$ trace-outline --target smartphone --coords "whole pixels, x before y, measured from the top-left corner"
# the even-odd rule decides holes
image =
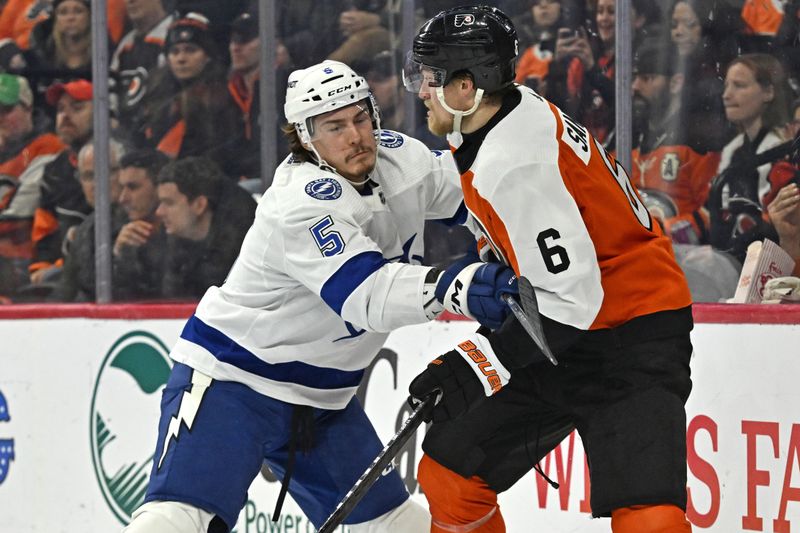
[[[575,38],[580,36],[580,33],[578,29],[568,28],[560,28],[557,35],[558,39],[562,39],[563,40]]]

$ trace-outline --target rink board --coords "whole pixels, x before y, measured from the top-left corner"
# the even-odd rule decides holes
[[[135,320],[114,317],[132,315],[121,306],[122,311],[63,313],[60,319],[28,318],[24,311],[0,321],[0,426],[0,530],[4,533],[119,532],[142,496],[154,447],[159,397],[169,366],[166,354],[181,329],[188,308],[153,313],[140,307]],[[688,406],[689,514],[697,531],[723,532],[748,531],[800,532],[800,325],[794,324],[698,323],[693,334],[695,353],[692,363],[694,387]],[[540,477],[530,474],[500,498],[509,533],[610,532],[608,519],[590,519],[584,451],[575,433],[541,463],[545,473],[562,484],[560,490],[551,489]],[[447,350],[475,328],[473,323],[439,321],[393,332],[367,376],[361,392],[367,412],[386,441],[403,420],[407,384],[431,357]],[[240,532],[314,532],[298,507],[288,498],[278,524],[268,521],[280,486],[267,475],[255,479],[235,531]],[[416,498],[423,502],[413,473],[425,427],[400,457],[396,467]]]

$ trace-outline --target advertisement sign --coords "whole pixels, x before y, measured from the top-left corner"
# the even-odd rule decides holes
[[[120,532],[143,497],[155,447],[160,396],[171,366],[167,355],[184,322],[180,319],[122,320],[67,318],[55,320],[0,320],[0,337],[12,340],[0,348],[0,531],[12,533]],[[696,531],[722,532],[749,531],[800,532],[800,391],[796,384],[800,369],[800,325],[698,324],[692,336],[695,349],[692,365],[694,387],[687,408],[689,516]],[[509,533],[610,532],[609,519],[591,519],[586,458],[579,437],[574,433],[540,463],[543,471],[561,486],[555,489],[533,471],[499,498]],[[446,351],[476,327],[472,322],[436,322],[397,330],[389,338],[365,376],[358,395],[383,441],[390,439],[409,412],[406,401],[408,383],[431,358]],[[265,467],[252,485],[236,526],[237,533],[314,532],[300,509],[288,497],[277,523],[270,520],[281,483]],[[397,458],[395,466],[415,499],[425,504],[414,476],[426,427],[421,427]]]

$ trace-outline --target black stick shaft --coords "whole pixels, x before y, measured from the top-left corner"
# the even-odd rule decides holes
[[[380,453],[357,481],[320,528],[317,533],[332,533],[341,524],[360,501],[375,482],[389,463],[395,458],[405,444],[423,422],[429,410],[434,405],[435,395],[431,395],[419,403],[397,432],[386,445]]]

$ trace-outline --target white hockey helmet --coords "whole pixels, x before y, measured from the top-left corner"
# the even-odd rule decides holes
[[[377,139],[380,129],[379,111],[365,79],[343,63],[331,60],[326,60],[321,63],[307,68],[294,71],[289,75],[284,111],[287,121],[295,126],[301,141],[309,144],[314,136],[312,118],[359,102],[366,99]]]

